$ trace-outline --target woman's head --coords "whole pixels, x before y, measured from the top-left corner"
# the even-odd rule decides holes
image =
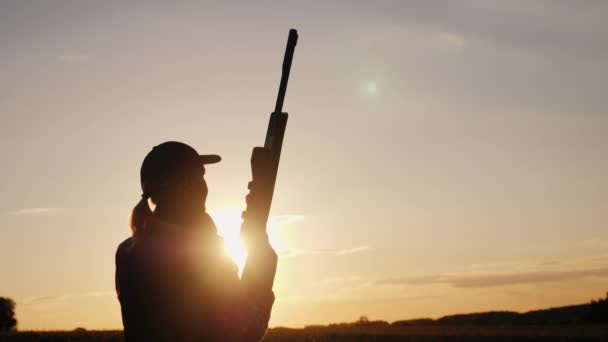
[[[144,228],[146,223],[146,217],[152,214],[148,204],[148,198],[156,205],[155,213],[162,215],[164,220],[168,220],[177,223],[189,222],[194,216],[205,210],[205,203],[208,191],[204,176],[205,170],[204,165],[218,162],[222,159],[216,155],[199,155],[195,149],[181,142],[169,141],[156,146],[148,154],[143,161],[140,173],[141,183],[143,193],[142,198],[133,211],[131,222],[131,226],[134,233],[139,229]]]

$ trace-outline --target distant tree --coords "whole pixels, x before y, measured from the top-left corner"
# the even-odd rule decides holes
[[[15,308],[16,304],[12,299],[8,298],[0,297],[0,332],[15,330],[17,322],[15,318]]]
[[[608,291],[605,299],[592,300],[589,307],[588,321],[595,323],[608,323]]]
[[[391,325],[398,326],[414,326],[431,325],[436,324],[436,321],[430,318],[421,318],[417,319],[403,320],[393,322]]]
[[[327,326],[326,325],[314,324],[312,325],[307,325],[303,328],[306,329],[307,329],[311,330],[327,328]]]
[[[360,317],[358,323],[361,324],[365,324],[369,322],[369,318],[367,316],[363,315],[361,316]]]

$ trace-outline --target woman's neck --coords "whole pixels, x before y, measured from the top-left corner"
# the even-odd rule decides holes
[[[178,225],[184,227],[190,227],[195,225],[201,221],[201,217],[204,212],[204,208],[195,212],[188,212],[183,209],[183,207],[179,208],[172,206],[163,206],[159,205],[154,209],[154,214],[161,220],[167,223]]]

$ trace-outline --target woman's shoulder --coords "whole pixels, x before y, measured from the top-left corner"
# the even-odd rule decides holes
[[[118,246],[115,254],[117,259],[123,256],[131,251],[133,247],[135,241],[133,237],[129,237],[119,244]]]

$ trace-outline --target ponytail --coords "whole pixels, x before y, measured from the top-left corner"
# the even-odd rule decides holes
[[[148,196],[144,194],[140,200],[135,206],[132,211],[131,216],[130,224],[133,236],[142,231],[146,229],[147,222],[153,214],[148,204]]]

